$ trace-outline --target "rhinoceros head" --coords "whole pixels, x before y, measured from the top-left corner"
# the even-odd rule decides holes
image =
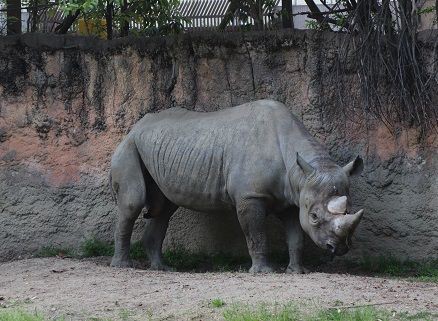
[[[354,214],[350,214],[351,206],[349,192],[349,180],[350,176],[360,173],[363,167],[362,159],[358,157],[354,160],[342,168],[330,162],[328,162],[313,166],[297,155],[297,162],[299,166],[304,173],[304,183],[301,188],[300,193],[300,222],[303,229],[319,247],[329,250],[333,255],[343,255],[348,252],[351,241],[351,236],[361,219],[364,211],[360,210]]]

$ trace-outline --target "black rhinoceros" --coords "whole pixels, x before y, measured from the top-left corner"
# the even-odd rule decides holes
[[[203,212],[232,210],[236,213],[245,236],[252,261],[250,272],[268,272],[272,270],[267,258],[267,239],[265,231],[265,221],[268,214],[277,215],[283,222],[286,229],[290,260],[286,272],[300,273],[304,271],[301,261],[303,229],[319,247],[327,249],[336,255],[344,255],[348,250],[350,237],[362,216],[363,210],[350,215],[349,177],[363,169],[362,159],[358,157],[343,167],[338,166],[330,157],[324,146],[311,136],[300,121],[281,103],[270,100],[261,100],[214,112],[194,112],[177,107],[144,116],[134,127],[117,148],[111,160],[110,184],[118,205],[119,217],[115,235],[115,251],[111,265],[117,267],[131,266],[129,255],[130,240],[134,223],[142,210],[150,220],[144,233],[143,242],[153,269],[167,269],[162,261],[162,244],[170,218],[179,206]]]

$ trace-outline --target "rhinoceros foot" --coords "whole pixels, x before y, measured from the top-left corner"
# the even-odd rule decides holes
[[[286,268],[285,273],[290,274],[305,274],[311,272],[306,268],[305,268],[302,266],[292,266],[290,265]]]
[[[268,265],[251,265],[253,266],[249,269],[249,273],[271,273],[275,271],[274,268]]]
[[[162,271],[166,271],[173,272],[175,271],[175,269],[165,264],[161,263],[154,263],[152,262],[150,266],[150,270]]]
[[[132,260],[121,260],[113,258],[110,265],[111,267],[122,268],[133,268],[134,266]]]

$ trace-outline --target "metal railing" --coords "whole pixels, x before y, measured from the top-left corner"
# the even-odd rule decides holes
[[[220,25],[228,10],[230,2],[227,0],[182,0],[179,7],[179,12],[182,17],[186,18],[189,22],[183,22],[183,25],[186,30],[199,29],[209,29],[216,28]],[[246,25],[253,25],[255,20],[249,17],[246,21],[241,20],[235,15],[231,20],[227,26],[227,30],[231,31]],[[277,0],[274,12],[269,12],[265,7],[263,14],[263,25],[269,27],[274,15],[280,11],[279,0]]]
[[[229,0],[181,0],[178,10],[181,16],[185,18],[182,23],[185,30],[187,31],[207,29],[216,29],[220,24],[226,13],[229,6]],[[56,4],[54,0],[50,0],[47,5],[38,8],[38,20],[36,23],[36,29],[40,32],[53,32],[58,25],[62,23],[64,17],[64,13]],[[277,0],[274,12],[269,12],[265,9],[263,16],[263,20],[264,28],[271,29],[278,25],[281,25],[278,15],[281,9],[279,0]],[[249,18],[245,21],[240,20],[236,14],[227,26],[226,31],[238,30],[247,25],[254,25],[254,19]],[[22,13],[22,32],[31,32],[32,25],[35,25],[32,20],[31,8],[23,8]],[[6,9],[2,2],[0,2],[0,34],[6,34]],[[306,5],[300,5],[302,0],[293,0],[293,13],[309,10]],[[306,28],[305,24],[306,16],[296,16],[294,19],[295,28],[302,29]],[[138,23],[131,23],[132,28],[140,29],[143,27]],[[74,32],[77,28],[73,26],[70,31]],[[336,0],[326,0],[327,4]],[[322,11],[324,8],[320,5],[318,5]]]

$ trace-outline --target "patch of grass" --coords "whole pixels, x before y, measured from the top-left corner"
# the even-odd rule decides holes
[[[44,247],[39,250],[36,255],[38,257],[53,257],[57,256],[62,257],[74,257],[75,255],[74,251],[72,249],[60,247],[56,247],[48,246],[49,247]]]
[[[436,321],[438,318],[438,314],[434,314],[429,312],[420,312],[412,315],[410,315],[406,313],[402,313],[399,315],[402,320],[411,321],[431,321],[435,320]]]
[[[335,265],[335,269],[332,268],[332,272],[338,272],[347,269],[345,272],[361,274],[367,274],[403,278],[407,278],[413,281],[421,281],[438,283],[438,259],[425,262],[420,262],[405,260],[403,261],[393,257],[366,257],[359,261],[351,261],[345,260]],[[237,256],[221,253],[212,255],[200,253],[193,253],[181,247],[165,251],[163,255],[165,263],[179,271],[191,271],[195,272],[216,271],[247,271],[252,263],[249,257],[241,256]],[[85,257],[106,256],[112,256],[114,251],[114,246],[93,237],[84,241],[81,247],[81,256]],[[57,256],[78,257],[77,253],[70,249],[53,247],[48,246],[41,249],[37,254],[38,257],[50,257]],[[135,260],[148,260],[142,246],[142,243],[138,241],[131,244],[130,257]],[[273,263],[279,266],[286,266],[288,259],[287,253],[272,253],[270,257]],[[305,265],[314,267],[321,264],[320,261],[310,262],[308,259]],[[325,268],[324,263],[321,267],[324,272]]]
[[[361,271],[381,275],[387,275],[393,277],[409,278],[416,281],[438,282],[438,260],[434,260],[421,262],[406,260],[403,261],[393,257],[385,257],[368,257],[363,259],[356,264]]]
[[[422,281],[433,282],[438,283],[438,259],[422,263],[417,266],[417,275],[414,277]]]
[[[335,309],[325,310],[321,311],[315,315],[309,316],[308,321],[362,321],[391,320],[402,320],[394,318],[389,311],[377,310],[371,307],[365,307],[363,308],[349,309],[343,310],[339,310]]]
[[[168,250],[163,253],[163,257],[166,264],[174,268],[179,271],[195,271],[199,272],[210,271],[237,271],[249,268],[250,264],[250,258],[233,256],[220,253],[212,255],[198,253],[194,253],[182,248]]]
[[[181,248],[177,248],[179,249],[174,249],[168,250],[163,253],[163,258],[166,264],[180,271],[191,271],[196,269],[205,264],[205,263],[208,258],[206,255],[191,252]]]
[[[404,275],[414,270],[415,266],[416,265],[412,262],[407,261],[403,262],[393,257],[385,257],[366,257],[362,259],[359,263],[362,269],[375,273],[385,274],[392,276],[399,276]]]
[[[82,257],[108,256],[112,256],[114,253],[114,245],[97,239],[93,237],[84,241],[81,247],[82,251]],[[130,257],[135,260],[143,260],[147,259],[146,253],[143,249],[142,242],[138,241],[131,244],[130,251]]]
[[[261,305],[257,307],[235,305],[231,308],[224,311],[223,316],[226,321],[293,321],[301,321],[302,314],[298,311],[296,307],[292,305],[279,306],[269,307],[265,305]]]
[[[35,313],[28,313],[23,311],[17,310],[6,310],[4,311],[0,311],[0,320],[3,321],[44,321],[45,319],[42,315]]]
[[[217,298],[212,300],[211,300],[210,304],[212,305],[210,306],[217,308],[222,307],[226,304],[225,303],[222,299]]]
[[[119,311],[119,316],[122,321],[127,321],[132,317],[133,313],[125,309],[123,309]]]
[[[251,264],[251,260],[249,257],[228,255],[223,253],[218,253],[211,256],[209,256],[211,260],[211,269],[215,271],[237,271],[246,270],[250,268]]]
[[[224,311],[223,316],[226,321],[374,321],[378,320],[385,321],[408,321],[413,320],[432,321],[437,316],[429,313],[419,313],[415,315],[409,315],[405,313],[392,313],[386,310],[378,310],[373,307],[362,307],[347,309],[328,309],[320,310],[316,312],[308,314],[303,313],[293,304],[287,305],[277,305],[270,307],[266,305],[262,305],[254,307],[248,306],[236,305]]]
[[[143,245],[141,241],[137,241],[137,242],[132,243],[130,249],[130,255],[131,259],[138,260],[146,260],[147,258],[147,256],[143,248]]]
[[[102,241],[95,238],[92,238],[85,240],[81,247],[83,257],[109,256],[112,256],[114,252],[114,249],[113,245],[107,243]]]

